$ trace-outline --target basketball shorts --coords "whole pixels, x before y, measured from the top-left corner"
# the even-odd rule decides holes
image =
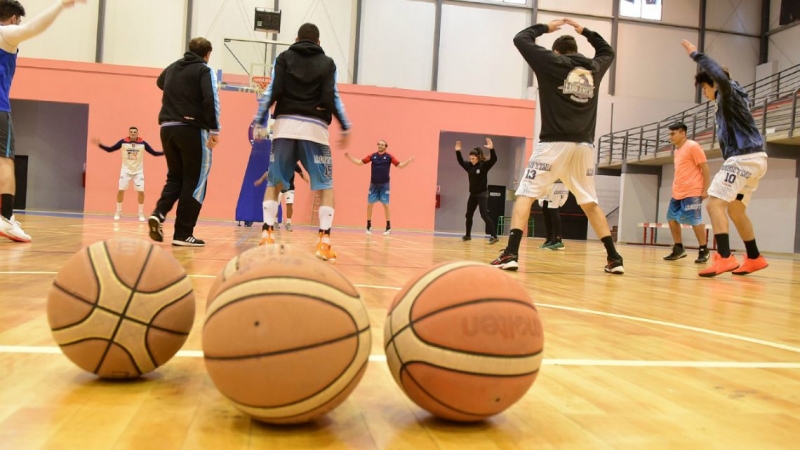
[[[696,226],[702,224],[702,198],[698,196],[696,197],[689,197],[682,199],[671,198],[667,213],[667,221],[677,221],[678,223],[692,226]]]
[[[559,142],[540,142],[536,146],[525,170],[515,195],[533,198],[542,198],[546,196],[548,190],[559,178],[568,190],[574,194],[579,205],[598,202],[596,192],[594,176],[595,156],[594,145],[587,143]]]
[[[132,180],[136,191],[140,192],[144,192],[144,176],[143,172],[129,172],[123,169],[120,174],[119,185],[119,190],[126,190],[131,182]]]
[[[713,179],[708,191],[709,195],[728,202],[739,200],[747,207],[753,193],[757,188],[761,178],[767,173],[767,155],[764,151],[752,154],[733,156],[727,159]]]
[[[383,204],[389,204],[390,198],[390,183],[371,183],[369,187],[368,198],[368,203],[373,204],[379,202]]]
[[[549,187],[545,196],[539,199],[539,205],[543,208],[545,200],[548,203],[548,209],[557,209],[564,206],[569,196],[569,192],[563,184],[557,182]]]
[[[15,135],[13,131],[13,126],[10,112],[0,111],[0,157],[14,159],[15,153]]]
[[[294,190],[289,190],[283,193],[286,205],[293,204],[294,200]]]
[[[294,173],[298,159],[306,169],[309,175],[311,191],[324,190],[333,188],[332,171],[332,158],[329,146],[306,140],[280,138],[273,140],[273,149],[270,159],[270,165],[268,175],[268,186],[291,186],[290,181]]]

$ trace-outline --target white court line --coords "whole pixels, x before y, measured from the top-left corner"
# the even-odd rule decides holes
[[[656,368],[662,367],[673,368],[719,368],[742,369],[800,369],[800,362],[744,362],[722,361],[657,361],[635,360],[602,360],[580,359],[544,359],[542,365],[563,366],[617,367],[633,367]],[[54,346],[0,346],[0,353],[27,354],[60,354],[62,350]],[[183,350],[178,352],[176,356],[190,358],[200,358],[204,356],[201,350]],[[374,354],[369,356],[369,362],[386,362],[386,356],[382,354]]]
[[[692,331],[751,343],[771,347],[796,353],[800,353],[800,348],[787,345],[744,336],[680,324],[676,323],[638,317],[579,308],[564,306],[536,303],[536,307],[542,307],[596,315],[613,318],[640,322]]]

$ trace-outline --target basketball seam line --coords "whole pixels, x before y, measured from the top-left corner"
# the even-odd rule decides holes
[[[120,318],[120,314],[109,308],[97,304],[78,296],[59,285],[54,282],[54,287],[77,300],[92,306],[92,311],[79,321],[68,325],[56,328],[51,328],[52,331],[59,331],[73,327],[81,324],[90,318],[94,310],[97,309],[111,314]],[[128,317],[124,318],[134,323],[158,330],[178,335],[183,335],[188,336],[191,332],[181,332],[164,328],[154,325],[150,322],[144,322],[134,318]],[[192,292],[189,292],[171,304],[183,299]],[[101,339],[106,340],[106,338],[93,338],[96,339]]]
[[[274,277],[268,277],[272,280],[276,280],[280,279],[287,280],[294,280],[310,282],[320,284],[332,288],[346,296],[355,299],[361,299],[361,293],[348,280],[344,279],[347,285],[351,287],[355,293],[355,295],[351,295],[351,294],[342,290],[335,286],[330,285],[314,279],[304,278],[302,273],[298,275],[288,276],[286,275]],[[228,286],[223,290],[217,292],[215,298],[218,297],[235,286]],[[258,278],[250,279],[241,282],[244,283],[251,282],[257,280]],[[239,262],[237,258],[237,268],[235,274],[240,269],[238,268]],[[228,281],[231,278],[223,279],[223,283]]]
[[[231,356],[214,356],[204,352],[204,358],[219,361],[228,361],[249,359],[273,356],[311,349],[342,341],[353,337],[357,337],[362,334],[371,330],[370,325],[362,329],[337,338],[309,345],[271,352],[253,354],[249,355]],[[356,348],[358,351],[358,341]]]
[[[177,279],[169,284],[162,287],[158,289],[150,291],[138,290],[136,292],[147,294],[154,294],[159,293],[168,289],[176,285],[185,279],[189,278],[185,272],[179,279]]]
[[[384,351],[394,341],[395,337],[409,328],[416,338],[427,345],[436,348],[459,352],[460,353],[511,359],[520,358],[525,358],[537,355],[541,353],[543,349],[531,354],[519,355],[499,355],[465,351],[446,347],[430,342],[417,334],[413,327],[413,325],[442,312],[462,307],[470,306],[476,304],[491,302],[508,302],[515,303],[531,308],[535,311],[539,312],[529,304],[515,300],[507,299],[478,299],[472,301],[449,306],[424,315],[415,320],[409,319],[409,323],[397,331],[397,333],[393,333],[388,343],[384,347]],[[420,295],[425,291],[423,290]]]
[[[321,390],[302,399],[289,403],[267,407],[242,403],[223,394],[226,397],[235,403],[249,408],[268,409],[289,407],[303,402],[323,392],[327,389],[343,376],[343,375],[352,364],[358,352],[354,352],[353,358],[350,361],[345,370],[336,377]],[[311,411],[306,411],[301,413],[286,417],[282,417],[279,419],[289,419],[306,414]],[[369,363],[368,358],[355,373],[362,372]],[[335,398],[335,396],[326,402],[313,409],[318,409],[332,402]],[[351,385],[355,378],[349,381],[345,387],[345,388]],[[341,394],[340,392],[335,395]]]
[[[95,375],[99,370],[112,345],[124,319],[126,319],[125,315],[146,267],[154,248],[151,244],[147,254],[137,277],[136,281],[132,287],[128,287],[131,289],[130,294],[123,310],[120,315],[115,328],[111,336],[108,340],[108,344],[94,371]],[[113,273],[115,277],[120,283],[124,284],[116,272],[115,266],[109,255],[107,242],[102,243],[104,249]],[[142,372],[134,358],[130,359],[140,376]],[[151,363],[155,366],[155,362],[149,350],[145,347]]]
[[[449,409],[458,413],[470,416],[479,417],[483,417],[487,415],[485,413],[481,414],[472,413],[461,410],[451,406],[438,398],[434,396],[419,383],[414,377],[411,373],[406,370],[408,376],[416,385],[419,389],[423,392],[431,399],[441,405]],[[524,375],[528,375],[539,372],[537,368],[537,371],[531,372],[526,374],[518,375],[520,376]],[[402,374],[405,369],[405,366],[403,366],[400,371],[400,375],[402,378]]]
[[[305,298],[317,301],[320,301],[327,305],[334,307],[346,313],[346,315],[353,319],[351,315],[345,308],[330,302],[323,298],[297,292],[279,291],[271,291],[269,292],[249,295],[237,298],[218,308],[209,316],[206,317],[203,329],[210,320],[224,309],[232,305],[248,299],[264,296],[281,295],[287,295],[302,296]],[[366,314],[366,308],[361,299],[360,296],[352,297],[348,295],[350,299],[360,302],[364,308]],[[329,286],[322,283],[316,282],[312,280],[304,280],[325,286]],[[217,293],[214,299],[215,300],[225,291]],[[356,329],[357,327],[354,320],[353,321]],[[292,279],[287,277],[282,279]],[[343,293],[337,289],[336,289],[339,293]],[[247,280],[251,282],[256,280]]]

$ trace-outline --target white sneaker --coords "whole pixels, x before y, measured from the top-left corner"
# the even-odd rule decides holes
[[[0,235],[16,242],[29,243],[33,239],[23,231],[20,223],[13,219],[13,215],[11,220],[9,220],[4,217],[0,216]]]
[[[146,220],[145,216],[143,214],[139,214],[138,216],[138,220],[141,222],[145,222]]]
[[[369,235],[373,234],[372,233],[371,228],[367,228],[366,230],[366,234]]]
[[[388,229],[384,231],[383,234],[384,235],[389,235],[391,234],[391,230],[389,229]]]
[[[120,212],[116,212],[113,218],[114,218],[115,222],[116,221],[120,220]]]

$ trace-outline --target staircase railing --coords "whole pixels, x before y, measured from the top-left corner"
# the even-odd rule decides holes
[[[715,119],[715,105],[707,102],[672,115],[660,121],[624,130],[612,132],[600,137],[598,143],[597,162],[599,167],[606,167],[653,158],[657,156],[670,156],[674,150],[669,141],[669,125],[677,121],[682,121],[688,126],[687,135],[708,149],[712,149],[716,146]],[[773,75],[756,81],[744,87],[749,94],[751,110],[762,133],[766,136],[776,133],[787,132],[787,137],[791,139],[797,126],[798,98],[800,91],[800,65],[796,65]]]

